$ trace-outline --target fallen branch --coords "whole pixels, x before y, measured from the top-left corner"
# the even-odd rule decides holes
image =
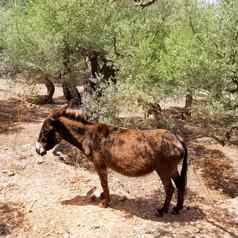
[[[34,202],[33,200],[28,210],[29,213],[32,212],[32,209],[34,205],[37,201],[35,198]]]

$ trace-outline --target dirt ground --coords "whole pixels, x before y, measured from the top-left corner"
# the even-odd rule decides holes
[[[41,238],[45,237],[60,238],[88,238],[92,237],[115,238],[124,238],[189,237],[238,237],[238,147],[234,145],[227,145],[223,146],[210,137],[205,137],[192,141],[188,144],[190,162],[188,180],[188,189],[186,197],[185,208],[180,215],[167,214],[160,218],[156,216],[155,210],[163,204],[164,192],[158,176],[154,173],[144,177],[136,178],[129,178],[111,171],[109,177],[109,184],[112,196],[112,201],[109,208],[105,209],[97,207],[98,200],[93,201],[87,197],[88,191],[96,187],[98,193],[101,189],[98,177],[94,170],[83,166],[72,166],[61,162],[53,153],[49,153],[44,158],[40,158],[35,152],[34,144],[38,136],[42,121],[54,105],[40,106],[25,104],[19,99],[18,94],[24,92],[22,84],[11,84],[3,79],[0,83],[0,196],[0,237],[19,238]],[[56,102],[61,103],[60,98],[62,91],[57,88]]]

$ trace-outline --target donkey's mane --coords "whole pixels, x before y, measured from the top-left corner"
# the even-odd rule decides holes
[[[64,107],[55,110],[51,112],[49,116],[56,119],[60,117],[64,117],[69,119],[72,120],[83,123],[84,124],[92,124],[92,123],[86,120],[82,111],[78,110],[69,109],[68,106],[64,106]]]
[[[63,116],[69,119],[74,120],[78,122],[80,122],[84,124],[92,124],[92,123],[86,120],[82,114],[83,113],[79,111],[69,110],[70,109],[66,110],[64,114],[61,116]]]

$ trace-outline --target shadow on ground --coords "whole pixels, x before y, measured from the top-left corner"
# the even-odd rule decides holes
[[[233,198],[238,196],[238,178],[234,170],[231,160],[225,156],[223,152],[219,150],[213,149],[209,149],[202,145],[198,144],[192,144],[190,147],[190,158],[195,168],[201,170],[201,174],[207,186],[208,187],[215,190],[218,190],[226,195]]]
[[[15,98],[11,98],[7,100],[0,100],[0,133],[13,133],[17,132],[22,129],[22,127],[18,125],[17,124],[17,123],[30,122],[38,122],[48,114],[38,107],[23,102]]]
[[[10,234],[14,229],[22,227],[24,222],[24,217],[23,208],[21,204],[10,202],[6,203],[4,202],[0,202],[0,236],[4,236]]]
[[[95,168],[93,163],[84,155],[83,154],[79,149],[64,141],[61,141],[53,151],[53,153],[59,160],[60,161],[68,165],[75,166],[73,167],[80,168],[84,168],[91,172],[95,172]]]
[[[166,214],[163,218],[156,216],[156,209],[161,207],[162,203],[158,202],[158,198],[155,194],[150,197],[144,198],[126,198],[123,196],[112,194],[111,197],[111,201],[110,208],[121,211],[126,218],[130,218],[134,216],[142,218],[146,220],[158,221],[169,222],[189,222],[198,220],[202,220],[206,215],[199,207],[191,207],[188,209],[184,208],[179,215]],[[92,205],[98,206],[100,199],[96,198],[93,199],[86,196],[79,195],[71,199],[61,201],[61,205],[81,206],[85,206]]]

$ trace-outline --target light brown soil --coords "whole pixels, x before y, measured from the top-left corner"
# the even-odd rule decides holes
[[[71,166],[61,162],[58,158],[51,153],[47,154],[43,160],[36,155],[34,147],[42,121],[50,108],[56,106],[29,106],[16,99],[16,88],[1,84],[0,89],[0,120],[1,124],[0,141],[0,237],[44,238],[42,237],[63,238],[100,237],[107,238],[142,237],[146,238],[155,237],[238,237],[238,203],[237,199],[238,193],[238,146],[221,146],[210,138],[189,143],[189,152],[191,159],[189,169],[187,198],[185,204],[186,208],[178,215],[167,214],[160,218],[155,215],[156,208],[160,207],[164,198],[164,192],[159,179],[155,173],[141,178],[129,178],[118,174],[114,172],[110,172],[109,180],[112,197],[112,202],[110,208],[104,209],[97,206],[98,200],[88,199],[87,192],[95,186],[99,192],[101,189],[97,175],[92,169]]]

